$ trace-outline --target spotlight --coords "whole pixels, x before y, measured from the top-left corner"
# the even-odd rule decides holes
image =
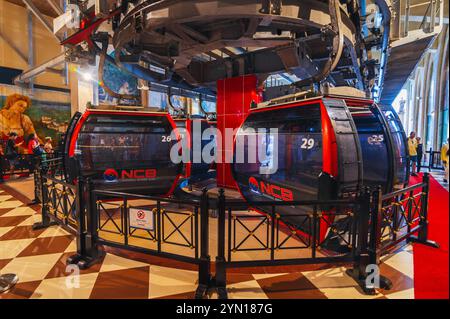
[[[88,72],[83,72],[82,74],[81,72],[82,78],[86,81],[90,81],[94,78],[92,78],[92,74]]]

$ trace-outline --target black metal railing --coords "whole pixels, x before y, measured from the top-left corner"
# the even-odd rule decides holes
[[[12,173],[11,171],[12,168],[9,160],[4,157],[1,158],[0,167],[2,177],[3,176],[7,176],[11,174],[11,173],[16,174],[31,174],[33,171],[36,164],[40,159],[40,157],[33,155],[24,154],[20,154],[16,159],[16,164]]]
[[[35,164],[34,169],[34,183],[35,203],[43,203],[42,196],[42,187],[43,175],[63,182],[65,181],[64,173],[63,158],[50,156],[50,158],[43,160],[39,156],[39,161]]]
[[[430,147],[430,150],[426,152],[429,156],[428,167],[426,167],[430,170],[434,169],[435,170],[443,170],[445,169],[442,162],[441,157],[441,152],[439,151],[433,151]]]
[[[369,215],[367,202],[370,201],[370,193],[365,193],[347,200],[324,201],[266,202],[251,203],[255,207],[265,207],[268,213],[261,212],[254,214],[240,212],[252,209],[245,201],[227,201],[221,190],[218,200],[218,253],[216,259],[216,275],[215,280],[220,298],[226,298],[226,272],[228,268],[310,264],[351,262],[361,247],[357,241],[357,232],[362,230],[363,225],[360,216]],[[335,254],[319,253],[326,237],[320,231],[320,224],[327,227],[344,248],[345,253]],[[294,217],[303,219],[299,226],[286,222],[278,212],[281,207],[295,206],[300,213],[293,215],[289,215],[290,220]],[[240,252],[257,252],[257,258],[234,258]],[[348,226],[338,229],[333,221],[340,218]],[[294,251],[298,252],[297,256],[290,254],[282,256],[284,251]],[[253,239],[253,245],[243,246],[249,239]],[[303,225],[310,230],[309,234],[305,234]],[[333,208],[325,212],[322,207]],[[240,225],[240,232],[236,230]],[[239,232],[240,238],[236,238]]]
[[[99,245],[115,247],[171,259],[186,263],[198,265],[198,290],[196,295],[199,299],[204,296],[210,285],[209,231],[208,196],[205,190],[200,200],[179,200],[172,198],[165,198],[116,192],[94,188],[94,184],[89,180],[78,179],[80,193],[82,188],[86,200],[79,200],[78,208],[85,216],[79,216],[79,246],[76,254],[68,259],[68,263],[76,263],[81,268],[87,268],[98,260],[102,253],[99,249]],[[140,216],[147,221],[143,225],[135,224],[131,218],[133,210],[133,216]],[[180,206],[185,208],[181,211],[177,210]]]
[[[367,294],[373,294],[376,290],[366,282],[368,266],[380,264],[380,257],[405,240],[436,246],[437,244],[428,240],[428,209],[429,175],[425,173],[422,183],[388,194],[381,194],[381,188],[374,190],[366,189],[353,197],[344,200],[283,202],[279,201],[266,201],[249,204],[242,200],[227,199],[221,189],[217,197],[211,197],[205,188],[199,198],[186,200],[125,193],[100,188],[90,180],[78,177],[76,185],[70,185],[60,179],[41,173],[41,186],[43,198],[42,212],[43,220],[40,226],[48,226],[52,221],[71,229],[77,238],[77,253],[69,258],[66,262],[86,268],[99,261],[102,255],[101,246],[109,246],[166,258],[198,266],[198,286],[195,298],[203,298],[211,287],[217,289],[220,298],[227,298],[227,270],[232,268],[314,264],[352,264],[350,272]],[[280,208],[294,205],[298,212],[295,216],[304,220],[298,224],[294,224],[280,214]],[[215,276],[211,273],[210,242],[218,241],[215,259]],[[210,210],[217,211],[217,229],[210,228]],[[327,248],[330,238],[339,243],[339,250]],[[381,275],[381,287],[390,288],[391,282]],[[254,212],[253,207],[265,207],[264,212]]]
[[[399,243],[405,240],[410,241],[414,241],[433,246],[437,246],[437,244],[428,240],[428,212],[429,190],[429,174],[425,172],[422,183],[411,186],[383,196],[380,189],[374,192],[373,204],[373,208],[371,212],[371,222],[374,226],[371,231],[371,236],[374,241],[371,248],[377,255],[377,261],[381,255],[388,252]]]
[[[190,201],[123,193],[104,190],[93,190],[91,202],[93,207],[92,218],[98,226],[97,234],[94,234],[99,243],[110,245],[123,245],[135,250],[173,257],[173,250],[181,255],[183,260],[190,262],[198,260],[199,256],[199,230],[202,226],[200,220],[200,201]],[[130,219],[132,213],[151,216],[146,218],[146,223],[142,226],[134,224]],[[135,242],[149,241],[146,248],[133,243],[133,239],[140,239]],[[183,205],[184,209],[179,211],[176,205]],[[108,234],[119,235],[115,237],[108,236]],[[170,245],[173,249],[167,249]]]
[[[42,160],[39,166],[39,168],[45,175],[50,176],[54,178],[58,178],[60,180],[65,180],[64,171],[63,158],[61,157],[53,157],[45,160]]]
[[[35,174],[35,181],[39,182],[39,185],[35,189],[35,197],[40,200],[41,208],[42,222],[34,224],[33,228],[36,229],[44,228],[57,223],[73,234],[77,235],[78,231],[78,217],[80,213],[76,206],[77,199],[79,192],[76,185],[70,184],[60,179],[59,176],[53,176],[45,174],[43,169],[41,169],[39,174]]]

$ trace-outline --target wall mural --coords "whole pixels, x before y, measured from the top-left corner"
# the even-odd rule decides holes
[[[0,137],[3,143],[8,139],[9,133],[13,131],[17,133],[19,142],[27,138],[30,133],[36,133],[42,144],[46,137],[51,137],[54,148],[58,143],[62,133],[66,132],[71,115],[70,97],[68,93],[54,91],[40,90],[36,89],[32,91],[27,89],[23,89],[8,85],[0,85]]]

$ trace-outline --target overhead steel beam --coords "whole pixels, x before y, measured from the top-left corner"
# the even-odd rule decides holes
[[[129,52],[130,48],[142,48],[157,55],[168,57],[174,61],[171,69],[190,83],[196,85],[210,85],[220,78],[255,73],[262,76],[286,71],[294,73],[297,77],[310,83],[318,83],[324,80],[330,81],[330,72],[338,65],[344,47],[343,38],[355,39],[356,29],[346,10],[341,10],[340,1],[336,0],[322,1],[292,1],[270,0],[266,1],[269,14],[261,11],[262,0],[216,0],[206,1],[184,0],[169,0],[167,1],[144,1],[127,13],[114,33],[113,44],[117,51],[132,54],[137,52]],[[316,41],[309,52],[310,57],[283,46],[291,45],[303,48],[305,41]],[[256,48],[263,49],[256,53],[242,54],[234,48]],[[312,62],[311,57],[327,54],[327,59],[323,65]],[[145,17],[144,32],[141,23],[136,23],[136,15]],[[219,61],[206,61],[198,57],[205,54]],[[302,32],[309,35],[304,39],[295,39]],[[231,55],[223,52],[231,47]],[[174,50],[176,54],[169,53]]]
[[[234,58],[235,57],[239,55],[237,54],[236,54],[227,48],[220,48],[219,50],[230,57]]]
[[[51,24],[46,20],[44,16],[37,8],[33,3],[31,0],[22,0],[24,3],[28,8],[36,17],[42,24],[58,41],[58,42],[62,42],[61,41],[60,37],[53,32],[53,28]]]
[[[63,76],[64,72],[64,69],[50,68],[46,68],[45,72],[46,70],[46,72],[55,74]]]
[[[17,46],[0,31],[0,38],[16,53],[24,62],[28,63],[28,58]]]
[[[376,97],[376,101],[378,102],[380,98],[383,87],[386,71],[388,57],[389,51],[388,53],[390,38],[391,12],[390,9],[385,0],[375,0],[376,5],[378,6],[382,15],[382,21],[384,30],[383,31],[383,38],[382,43],[380,65],[379,76],[377,80],[378,94]]]
[[[300,55],[301,49],[294,45],[289,45],[277,50],[269,49],[260,50],[225,58],[218,60],[205,62],[199,61],[192,61],[187,68],[179,69],[175,71],[192,84],[199,83],[209,83],[232,76],[237,76],[249,74],[266,74],[279,73],[281,69],[292,73],[301,79],[309,77],[318,72],[317,67],[306,54]]]
[[[64,13],[60,6],[56,4],[56,3],[52,1],[54,0],[47,0],[47,2],[58,15],[60,15]]]
[[[348,50],[349,55],[350,59],[343,58],[342,57],[340,62],[352,66],[353,70],[356,75],[357,79],[357,87],[360,91],[365,89],[365,84],[361,73],[361,69],[359,63],[356,51],[350,40],[346,37],[344,37],[344,43],[345,43]],[[345,61],[348,60],[350,61]]]
[[[217,60],[223,60],[223,57],[211,51],[204,53],[211,57]]]
[[[209,38],[200,32],[197,31],[185,25],[180,24],[176,24],[176,27],[180,29],[194,39],[200,42],[201,42],[205,43],[209,41]]]
[[[14,79],[14,83],[17,84],[21,84],[29,82],[30,80],[40,74],[65,62],[65,51],[57,56],[43,63],[36,66],[25,71]]]
[[[301,87],[309,85],[320,82],[328,77],[338,64],[342,54],[344,46],[344,38],[345,36],[343,31],[344,25],[342,20],[340,2],[337,0],[329,0],[329,11],[331,23],[330,24],[331,32],[334,33],[332,44],[332,48],[329,55],[330,59],[326,61],[321,71],[316,73],[315,75],[310,78],[302,80],[298,82],[294,83],[294,85],[301,88]]]

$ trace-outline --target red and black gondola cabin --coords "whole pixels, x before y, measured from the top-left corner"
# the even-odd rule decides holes
[[[174,190],[180,177],[182,169],[182,163],[176,164],[170,159],[170,150],[179,139],[175,124],[171,117],[168,113],[162,113],[91,110],[87,110],[84,114],[78,113],[73,117],[66,135],[64,161],[66,179],[71,182],[75,182],[79,176],[91,179],[98,187],[116,191],[148,195],[169,196]]]

